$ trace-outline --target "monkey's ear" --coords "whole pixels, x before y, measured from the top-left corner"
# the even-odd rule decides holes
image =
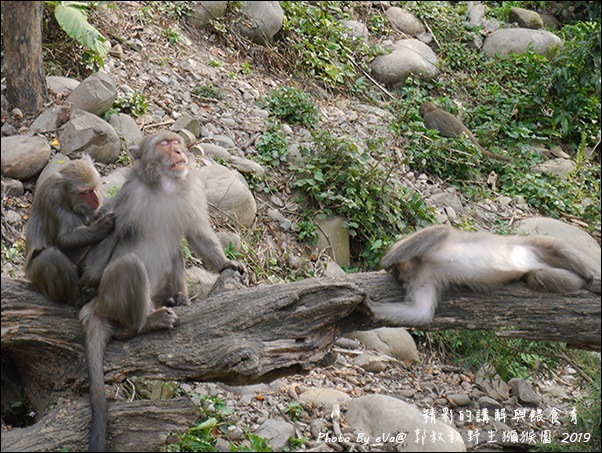
[[[140,158],[141,157],[140,152],[141,147],[138,145],[134,145],[136,146],[133,146],[128,149],[128,153],[131,159],[136,160]]]

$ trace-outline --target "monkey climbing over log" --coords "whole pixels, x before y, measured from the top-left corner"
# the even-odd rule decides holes
[[[396,243],[383,258],[381,263],[384,269],[393,273],[403,282],[406,288],[405,300],[399,303],[372,304],[371,308],[376,318],[400,325],[427,325],[432,321],[441,292],[450,285],[463,285],[482,290],[495,288],[511,282],[522,280],[532,289],[551,292],[568,293],[584,289],[600,294],[601,290],[600,271],[582,258],[578,253],[558,239],[544,236],[504,236],[483,232],[466,232],[439,225],[425,228]]]
[[[115,217],[115,230],[89,254],[83,265],[83,284],[90,287],[99,286],[96,295],[79,313],[85,330],[89,373],[92,420],[90,435],[90,451],[104,451],[106,444],[107,403],[105,394],[103,365],[105,349],[110,339],[113,321],[134,334],[172,328],[176,321],[176,313],[166,305],[178,305],[187,302],[187,292],[180,244],[183,238],[195,254],[217,272],[229,268],[244,274],[244,265],[227,258],[209,220],[203,184],[199,177],[180,136],[173,133],[160,133],[143,138],[138,146],[130,150],[134,161],[125,183],[110,205]]]
[[[509,157],[497,155],[486,150],[481,146],[471,132],[462,122],[462,121],[453,115],[437,107],[432,102],[424,102],[420,107],[420,113],[423,118],[424,123],[427,128],[437,130],[444,137],[453,138],[465,136],[477,147],[484,156],[503,162],[509,162],[513,161]]]

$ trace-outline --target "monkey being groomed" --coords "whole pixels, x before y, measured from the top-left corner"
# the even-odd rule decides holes
[[[227,258],[209,220],[203,184],[198,176],[179,135],[172,133],[162,133],[146,137],[131,151],[134,161],[125,183],[110,205],[115,218],[115,229],[109,236],[90,252],[83,264],[82,286],[98,288],[96,295],[81,311],[80,316],[85,329],[89,372],[92,421],[90,436],[90,451],[103,451],[106,446],[107,403],[105,395],[103,362],[105,350],[111,335],[111,321],[135,334],[174,327],[176,319],[175,311],[164,305],[178,305],[188,302],[183,260],[180,247],[183,237],[196,255],[217,272],[231,267],[242,274],[246,271],[241,264]]]
[[[584,288],[596,293],[601,293],[600,271],[581,257],[559,240],[550,237],[536,236],[503,236],[482,232],[465,232],[441,225],[426,228],[396,243],[382,259],[383,268],[396,274],[406,287],[406,296],[403,303],[372,304],[371,308],[376,318],[400,325],[426,325],[432,321],[441,291],[451,285],[464,285],[477,289],[491,289],[514,281],[523,280],[531,289],[563,293],[570,293]]]

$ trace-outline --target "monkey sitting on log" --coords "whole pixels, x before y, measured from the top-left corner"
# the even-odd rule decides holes
[[[217,272],[231,267],[242,274],[246,271],[242,264],[227,258],[209,220],[204,188],[180,136],[174,133],[161,133],[143,138],[138,146],[130,150],[134,160],[133,167],[111,205],[115,218],[115,230],[89,254],[83,266],[85,284],[93,287],[99,282],[97,295],[81,310],[80,317],[86,332],[87,355],[89,372],[92,421],[90,436],[90,451],[103,451],[106,447],[107,402],[105,396],[103,363],[105,350],[111,335],[111,322],[117,323],[134,334],[173,327],[176,320],[175,311],[163,305],[188,301],[180,243],[184,237],[192,250]]]
[[[420,113],[423,118],[424,123],[427,128],[437,130],[444,137],[453,138],[465,136],[477,147],[484,156],[504,162],[511,162],[510,158],[492,153],[484,149],[478,142],[471,132],[462,122],[462,121],[453,115],[437,107],[432,102],[424,102],[420,107]]]
[[[575,252],[558,239],[541,236],[504,236],[481,232],[466,232],[439,225],[426,228],[396,243],[382,259],[383,268],[396,274],[406,287],[405,303],[391,303],[375,304],[371,307],[375,317],[399,325],[426,325],[432,321],[441,291],[450,285],[465,285],[477,289],[490,289],[515,281],[522,280],[533,289],[567,294],[583,288],[599,294],[601,290],[601,279],[599,270],[584,260]]]
[[[77,307],[81,306],[77,266],[90,247],[101,241],[114,227],[113,214],[106,214],[97,219],[102,202],[100,190],[101,178],[88,155],[81,159],[70,161],[43,181],[35,191],[33,202],[26,229],[26,250],[25,271],[26,275],[36,288],[52,301]]]

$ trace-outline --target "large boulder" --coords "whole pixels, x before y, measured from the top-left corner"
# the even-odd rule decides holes
[[[435,53],[431,50],[429,46],[416,39],[406,39],[398,41],[393,45],[389,54],[377,56],[371,63],[372,72],[375,79],[387,85],[392,86],[403,83],[409,74],[423,80],[430,80],[437,76],[438,70],[436,66],[437,60]]]
[[[488,57],[492,58],[505,57],[511,54],[520,54],[528,52],[532,43],[534,53],[549,57],[553,55],[556,49],[563,46],[562,40],[554,34],[545,30],[535,30],[523,28],[509,28],[496,31],[490,34],[485,41],[482,50]]]
[[[65,126],[59,137],[62,152],[72,158],[79,158],[84,153],[89,154],[92,159],[99,162],[107,164],[117,161],[120,151],[120,141],[113,127],[105,121],[93,114],[82,110],[75,110],[71,116],[71,120],[65,124]]]
[[[50,158],[51,149],[48,143],[42,138],[35,136],[34,137],[19,135],[7,137],[1,138],[1,171],[3,176],[23,181],[30,179],[38,175],[47,164]]]
[[[255,218],[257,211],[256,202],[252,193],[244,183],[239,178],[240,174],[221,165],[214,164],[203,167],[198,170],[198,177],[200,177],[206,188],[206,195],[212,214],[219,218],[223,217],[245,227],[251,226]]]
[[[284,12],[278,1],[247,1],[243,3],[241,11],[244,16],[242,20],[235,25],[235,30],[239,33],[255,43],[263,45],[269,43],[275,34],[279,31],[282,26],[284,18]]]
[[[111,76],[105,73],[99,72],[90,76],[83,81],[73,91],[65,101],[72,104],[74,108],[83,110],[98,116],[102,115],[108,111],[112,106],[117,96],[117,88]]]

